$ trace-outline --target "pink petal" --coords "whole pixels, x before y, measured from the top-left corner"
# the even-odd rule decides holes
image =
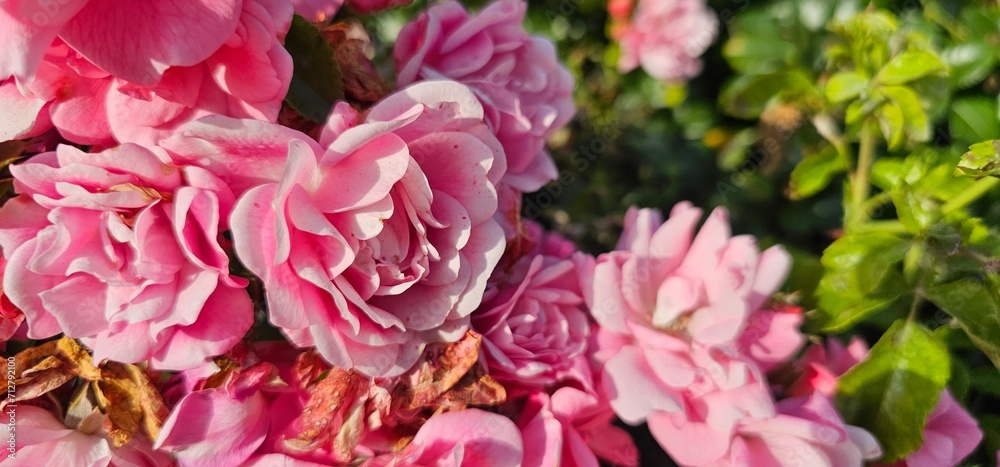
[[[113,0],[89,0],[84,8],[64,26],[61,36],[68,44],[96,65],[117,77],[136,84],[145,85],[155,84],[169,66],[193,66],[205,60],[222,46],[235,31],[239,20],[242,1],[238,0],[135,0],[126,4]],[[119,44],[131,44],[123,50]],[[114,26],[109,28],[109,20]]]

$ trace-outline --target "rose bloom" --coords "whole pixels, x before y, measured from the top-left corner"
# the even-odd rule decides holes
[[[790,255],[778,245],[760,253],[752,236],[731,236],[726,213],[722,208],[714,210],[695,237],[694,229],[703,212],[685,202],[674,207],[668,220],[663,222],[659,211],[630,209],[626,215],[626,225],[618,244],[618,250],[600,256],[595,269],[592,313],[597,322],[610,331],[628,334],[631,328],[640,327],[710,346],[734,347],[750,318],[782,284],[790,267]],[[787,337],[797,341],[797,329]]]
[[[280,42],[291,24],[292,6],[283,0],[210,1],[183,4],[167,1],[123,4],[99,0],[69,2],[66,7],[85,2],[85,7],[64,26],[54,44],[50,36],[38,54],[31,53],[32,73],[0,81],[0,104],[17,110],[0,125],[0,140],[19,139],[35,136],[53,127],[67,140],[86,145],[112,145],[115,141],[153,144],[172,133],[179,125],[207,115],[216,114],[275,121],[292,75],[292,59]],[[103,48],[101,44],[127,42],[138,49],[134,55]],[[36,39],[29,30],[10,30],[11,21],[0,33],[17,35],[18,39]],[[107,18],[127,18],[127,26]],[[125,31],[133,32],[118,39],[109,38]],[[7,76],[0,61],[0,77]]]
[[[522,27],[527,5],[521,0],[498,0],[472,17],[458,2],[450,1],[432,6],[417,19],[404,27],[395,43],[394,56],[398,72],[397,83],[403,85],[423,80],[447,78],[461,82],[471,87],[485,108],[486,121],[503,146],[508,160],[508,170],[503,182],[522,192],[536,191],[558,175],[555,165],[545,150],[545,139],[569,121],[575,113],[572,97],[573,81],[571,76],[558,60],[552,43],[542,38],[528,36]]]
[[[246,280],[229,275],[229,259],[218,242],[219,233],[228,228],[226,220],[233,203],[233,194],[220,179],[201,168],[175,165],[163,149],[129,144],[92,155],[66,145],[10,167],[18,197],[7,202],[0,211],[0,246],[8,262],[3,275],[3,290],[10,302],[24,312],[30,339],[43,339],[62,333],[81,340],[94,350],[94,361],[108,359],[129,363],[147,361],[158,369],[183,369],[195,367],[211,356],[224,353],[244,335],[253,322],[253,306],[245,290]]]
[[[610,2],[611,14],[619,20],[613,30],[613,38],[619,42],[621,53],[618,64],[619,71],[628,72],[640,66],[651,76],[660,80],[685,80],[696,76],[701,70],[700,55],[711,45],[717,34],[718,22],[703,0],[638,0],[638,4],[633,11],[629,21],[621,9],[630,7],[629,2]]]
[[[588,335],[589,323],[584,306],[582,277],[588,277],[593,271],[593,258],[576,250],[572,243],[556,234],[545,234],[537,223],[526,224],[531,241],[537,242],[535,249],[522,257],[507,271],[499,268],[495,271],[491,286],[481,306],[472,316],[472,327],[483,335],[485,359],[489,374],[504,384],[509,392],[519,388],[541,388],[553,384],[571,368],[575,359],[585,351]]]
[[[175,464],[168,454],[154,451],[147,440],[141,435],[134,436],[128,443],[116,449],[100,426],[87,427],[81,424],[81,430],[68,428],[47,410],[32,405],[18,404],[16,411],[17,418],[15,430],[11,432],[7,423],[0,425],[0,437],[5,440],[16,438],[17,447],[12,459],[7,453],[0,457],[0,466],[64,467],[69,466],[94,467],[169,467]]]
[[[484,110],[469,89],[455,82],[424,82],[399,91],[371,108],[363,118],[345,103],[336,106],[319,141],[275,124],[215,117],[190,126],[163,144],[187,160],[210,168],[241,194],[231,218],[235,249],[242,263],[264,282],[270,318],[297,346],[314,346],[334,366],[354,369],[373,377],[400,374],[414,364],[425,342],[458,340],[468,327],[469,314],[480,304],[488,278],[504,250],[503,232],[493,218],[497,204],[495,185],[504,172],[503,149],[482,122]]]

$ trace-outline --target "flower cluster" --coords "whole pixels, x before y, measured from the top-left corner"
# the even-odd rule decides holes
[[[0,435],[18,442],[0,465],[302,466],[329,465],[573,466],[639,465],[639,453],[626,426],[646,423],[659,445],[680,465],[857,465],[880,457],[880,445],[869,432],[845,423],[832,404],[836,377],[864,357],[864,348],[814,347],[794,362],[803,343],[801,309],[774,299],[790,268],[791,256],[779,246],[761,252],[751,236],[732,236],[725,210],[715,210],[698,230],[703,212],[686,202],[675,206],[666,222],[658,210],[629,209],[617,250],[594,257],[540,224],[519,217],[520,199],[558,176],[544,143],[574,117],[573,78],[557,58],[553,44],[524,31],[525,1],[497,0],[472,14],[454,0],[432,6],[403,28],[394,47],[397,87],[380,96],[376,70],[354,25],[328,24],[344,1],[241,0],[155,1],[70,0],[51,2],[12,0],[0,4],[0,101],[9,112],[0,122],[0,141],[27,140],[9,168],[14,193],[0,208],[0,343],[17,343],[9,380],[17,382],[20,424],[0,426]],[[641,63],[659,78],[692,76],[702,44],[677,55],[677,40],[714,23],[699,4],[642,1],[622,38],[624,69]],[[321,124],[286,102],[298,62],[284,42],[294,34],[311,36],[320,51],[335,50],[346,88]],[[905,461],[911,465],[959,462],[979,441],[976,424],[947,392],[926,425],[927,445]],[[348,0],[345,7],[362,15],[409,2]],[[659,37],[663,23],[682,16],[676,37]]]

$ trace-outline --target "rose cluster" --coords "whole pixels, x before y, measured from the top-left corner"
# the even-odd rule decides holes
[[[725,210],[704,213],[686,202],[676,205],[666,221],[657,210],[630,209],[617,250],[594,257],[519,214],[521,196],[554,180],[558,173],[544,142],[574,117],[573,80],[549,41],[529,35],[523,27],[527,5],[521,0],[497,0],[472,13],[453,0],[431,6],[403,28],[394,47],[397,88],[366,101],[351,84],[322,124],[310,124],[283,102],[296,72],[285,42],[297,11],[335,51],[345,79],[360,87],[376,70],[363,51],[369,38],[341,24],[328,24],[344,1],[228,0],[114,2],[110,0],[10,0],[0,4],[0,102],[8,112],[0,122],[0,139],[21,149],[9,170],[15,195],[0,207],[0,343],[16,349],[19,396],[16,457],[1,459],[0,465],[302,466],[331,465],[573,466],[638,465],[639,454],[626,427],[645,423],[660,446],[681,465],[859,465],[882,454],[874,436],[844,422],[832,403],[836,378],[866,354],[863,344],[812,346],[800,358],[802,310],[774,298],[792,263],[781,246],[760,251],[753,237],[731,235]],[[624,69],[641,64],[671,79],[695,73],[700,50],[664,55],[680,38],[651,38],[649,30],[701,6],[642,0],[634,27],[622,35]],[[979,443],[975,422],[947,392],[925,427],[926,446],[906,460],[911,466],[958,462]],[[408,2],[347,0],[346,8],[364,14]],[[677,34],[715,22],[699,12]]]

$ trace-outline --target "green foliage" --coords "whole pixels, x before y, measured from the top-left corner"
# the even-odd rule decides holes
[[[341,71],[334,57],[334,51],[321,36],[317,27],[296,14],[285,39],[285,46],[293,60],[293,75],[285,101],[304,117],[316,123],[324,123],[335,102],[344,98],[344,86]]]

